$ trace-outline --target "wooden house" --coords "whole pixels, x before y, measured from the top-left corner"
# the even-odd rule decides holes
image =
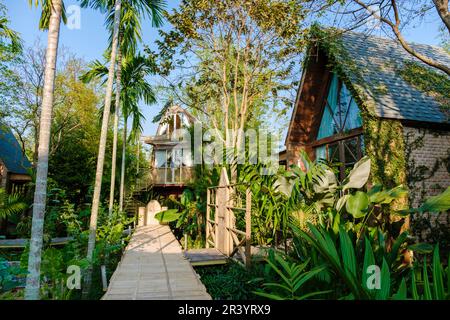
[[[301,150],[305,150],[312,159],[323,159],[340,164],[340,177],[344,177],[347,170],[365,154],[372,159],[372,181],[390,187],[401,184],[410,187],[410,203],[415,206],[426,197],[439,193],[450,185],[450,81],[449,76],[426,65],[411,56],[396,41],[353,32],[334,34],[325,32],[313,38],[309,47],[298,92],[285,143],[287,165],[298,164]],[[450,65],[450,55],[441,48],[427,45],[411,44],[413,49],[430,57],[443,64]]]
[[[22,150],[19,143],[10,128],[0,122],[0,187],[6,189],[7,193],[21,193],[25,191],[26,184],[31,181],[30,171],[32,166],[28,159]]]
[[[184,186],[192,180],[194,172],[194,166],[191,152],[186,152],[185,148],[180,147],[180,137],[176,135],[181,134],[180,129],[188,130],[195,121],[194,117],[186,110],[176,105],[168,109],[161,118],[155,136],[142,137],[144,142],[152,146],[152,151],[149,169],[142,182],[140,183],[141,187],[150,187],[159,191],[163,194],[172,193],[178,194],[182,192]]]

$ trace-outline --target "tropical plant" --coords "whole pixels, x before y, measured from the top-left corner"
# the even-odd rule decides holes
[[[0,188],[0,220],[16,214],[19,214],[27,209],[28,205],[24,202],[22,198],[19,194],[15,194],[9,195],[6,192],[5,188]]]
[[[111,49],[110,62],[108,70],[108,76],[106,84],[106,88],[102,122],[98,156],[97,161],[96,175],[91,209],[90,230],[88,243],[87,256],[88,261],[92,261],[95,247],[98,214],[100,203],[101,188],[104,166],[108,126],[112,96],[114,76],[116,61],[120,20],[121,4],[121,0],[115,0],[114,13],[114,29]],[[91,289],[92,271],[90,267],[84,278],[83,294],[86,297]],[[105,4],[103,0],[86,0],[81,2],[83,6],[100,7]],[[108,3],[108,9],[114,8]]]
[[[430,277],[429,274],[429,267],[427,263],[427,257],[424,258],[422,269],[418,263],[411,273],[411,298],[415,300],[450,300],[450,264],[449,266],[450,256],[447,262],[447,266],[445,269],[441,262],[438,245],[436,245],[433,253]],[[399,298],[406,299],[407,297],[406,291],[403,287]],[[405,287],[406,283],[402,286]]]
[[[21,49],[22,47],[22,42],[18,33],[15,31],[9,28],[9,23],[10,23],[6,16],[5,12],[6,10],[3,4],[1,2],[0,5],[0,42],[4,40],[7,40],[10,44],[11,47],[13,51],[17,51]]]
[[[121,101],[122,73],[122,58],[135,56],[137,44],[142,40],[140,20],[145,16],[149,16],[154,27],[160,27],[162,24],[162,14],[165,5],[165,1],[158,0],[149,1],[142,0],[133,2],[127,1],[122,4],[121,20],[120,24],[119,39],[117,62],[116,85],[116,91],[114,117],[114,135],[111,174],[111,182],[110,195],[109,212],[112,212],[114,200],[115,178],[118,135],[118,126]],[[122,172],[124,174],[125,164],[126,140],[127,140],[126,129],[126,123],[124,126],[124,133],[122,153]],[[121,174],[121,181],[119,207],[123,208],[124,187],[125,175]],[[111,13],[106,22],[112,32],[114,23]]]
[[[305,271],[309,263],[309,260],[300,264],[286,261],[285,258],[278,254],[274,254],[274,262],[267,258],[266,260],[271,269],[274,270],[279,277],[280,281],[276,282],[264,283],[263,286],[266,291],[256,291],[255,294],[267,298],[277,300],[302,300],[325,294],[332,291],[315,291],[307,293],[303,292],[305,284],[325,269],[325,266],[317,267],[314,268],[309,271]]]

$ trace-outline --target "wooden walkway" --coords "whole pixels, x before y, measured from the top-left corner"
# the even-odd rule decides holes
[[[181,247],[168,226],[162,225],[150,225],[139,227],[135,230],[120,262],[110,281],[107,292],[102,299],[107,300],[211,300],[210,296],[196,274],[188,260],[184,257]]]

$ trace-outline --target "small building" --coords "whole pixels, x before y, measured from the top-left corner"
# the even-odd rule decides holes
[[[28,159],[22,150],[19,143],[12,132],[7,126],[0,122],[0,187],[6,189],[7,193],[23,193],[25,190],[26,184],[31,181],[30,171],[32,167]]]
[[[176,136],[181,133],[180,129],[189,130],[195,121],[195,118],[186,110],[175,104],[167,110],[160,120],[155,136],[143,137],[143,142],[152,146],[152,151],[149,171],[144,178],[144,182],[140,183],[140,187],[151,187],[158,190],[163,194],[177,194],[181,193],[185,185],[191,181],[193,177],[194,171],[192,152],[187,152],[186,148],[180,147],[180,140],[182,137]]]
[[[298,164],[301,149],[305,150],[311,159],[323,159],[340,164],[340,177],[344,177],[349,169],[365,154],[372,159],[372,181],[390,187],[402,184],[410,188],[410,203],[415,206],[426,197],[439,193],[450,185],[450,80],[448,76],[420,62],[404,50],[396,41],[353,32],[340,33],[320,30],[311,41],[304,64],[303,72],[285,143],[286,147],[286,160],[289,165]],[[450,65],[450,55],[441,48],[427,45],[410,44],[416,51],[424,54],[445,65]]]

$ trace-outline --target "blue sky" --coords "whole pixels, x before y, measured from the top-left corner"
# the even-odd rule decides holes
[[[81,28],[78,30],[71,30],[62,25],[60,39],[60,45],[67,47],[79,57],[88,62],[97,59],[101,59],[104,51],[108,44],[108,34],[104,25],[105,16],[101,12],[90,9],[82,9],[81,16]],[[38,26],[40,15],[40,10],[36,8],[30,8],[28,4],[28,0],[6,0],[5,3],[8,10],[8,14],[12,29],[20,33],[23,40],[26,46],[30,46],[34,44],[36,39],[40,38],[42,45],[46,43],[47,36],[45,32],[39,31]],[[156,125],[151,122],[151,118],[158,113],[164,102],[149,106],[143,105],[144,114],[147,120],[144,126],[144,135],[153,135],[156,130]],[[158,30],[152,27],[150,20],[142,23],[143,35],[143,43],[152,46],[154,41],[158,36]],[[178,6],[179,0],[168,0],[168,10]],[[65,0],[66,8],[73,4],[77,4],[76,0]],[[168,29],[170,25],[166,24],[163,29]]]
[[[70,30],[65,26],[62,27],[60,40],[60,44],[68,48],[78,56],[89,62],[95,59],[100,59],[107,45],[108,38],[108,34],[104,26],[104,15],[100,12],[89,9],[82,9],[81,16],[81,29],[77,30]],[[22,38],[27,46],[31,46],[38,37],[44,45],[46,41],[46,33],[38,30],[38,23],[40,15],[39,9],[35,8],[31,9],[28,5],[28,0],[8,0],[4,1],[7,7],[9,18],[11,22],[11,27],[20,33]],[[412,27],[404,31],[408,41],[434,45],[438,45],[440,42],[438,35],[439,21],[437,15],[431,15],[417,28]],[[156,125],[150,122],[153,117],[159,110],[164,103],[164,100],[154,106],[147,106],[143,105],[144,114],[147,120],[144,126],[144,135],[151,135],[155,133],[156,129]],[[158,34],[157,29],[151,27],[150,21],[143,22],[143,42],[151,47]],[[180,0],[168,0],[168,9],[171,10],[179,5]],[[77,4],[77,0],[65,0],[66,7],[73,4]],[[170,27],[167,23],[163,29],[169,29]]]

